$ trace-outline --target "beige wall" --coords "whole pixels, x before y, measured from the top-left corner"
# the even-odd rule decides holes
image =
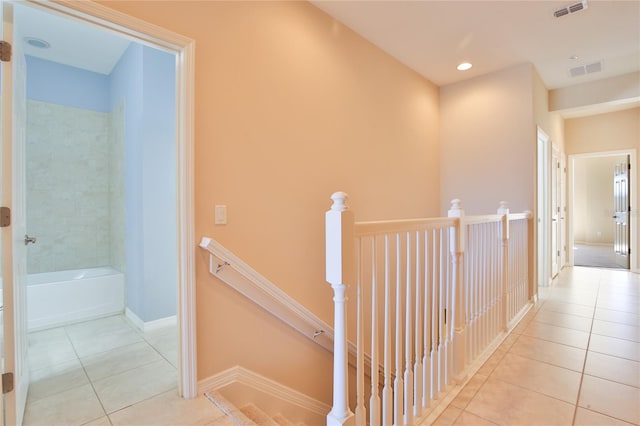
[[[495,211],[502,200],[508,201],[512,211],[534,210],[536,155],[536,129],[534,121],[533,68],[532,64],[523,64],[490,74],[442,87],[440,91],[441,111],[441,210],[445,213],[452,198],[460,198],[467,214],[484,214]]]
[[[626,110],[591,116],[571,119],[565,121],[565,131],[566,151],[568,155],[624,150],[636,150],[636,154],[640,148],[640,107]],[[636,187],[635,198],[635,205],[632,204],[632,215],[638,216],[638,202],[640,198],[640,185],[634,181]],[[636,247],[636,258],[640,265],[639,251]],[[640,230],[636,230],[636,234],[640,242]]]
[[[198,2],[182,1],[146,2],[106,2],[102,4],[196,39],[195,195],[196,239],[207,236],[213,237],[326,321],[332,323],[332,293],[324,278],[324,212],[330,207],[330,194],[338,189],[349,192],[357,220],[438,215],[439,209],[439,89],[306,2]],[[331,355],[296,334],[213,278],[207,271],[207,255],[197,251],[197,287],[198,377],[203,379],[237,363],[329,403],[330,397]],[[215,204],[228,205],[228,226],[215,226],[213,219]]]

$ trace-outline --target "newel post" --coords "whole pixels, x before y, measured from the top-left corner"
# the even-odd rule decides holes
[[[336,192],[331,197],[333,204],[325,216],[326,232],[326,279],[331,285],[334,292],[334,343],[333,392],[333,408],[327,416],[327,426],[355,424],[354,416],[349,407],[348,394],[348,365],[346,307],[347,298],[346,293],[348,284],[354,283],[355,275],[355,258],[354,215],[348,208],[346,204],[347,194],[343,192]]]
[[[465,249],[465,240],[466,230],[464,222],[464,211],[461,207],[461,199],[453,199],[451,202],[451,208],[448,212],[448,217],[453,217],[459,219],[450,231],[450,248],[452,260],[452,293],[453,300],[452,307],[454,311],[451,316],[454,323],[453,336],[453,377],[458,383],[465,381],[466,345],[466,299],[464,285],[463,260]]]
[[[509,319],[507,314],[508,290],[509,248],[509,221],[508,217],[509,213],[508,202],[504,201],[501,201],[497,213],[502,216],[501,223],[501,249],[502,253],[501,292],[501,324],[504,332],[508,330],[508,321]]]

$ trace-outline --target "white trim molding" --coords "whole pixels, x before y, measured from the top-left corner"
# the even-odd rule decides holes
[[[27,0],[31,5],[46,9],[53,13],[89,23],[119,34],[129,39],[176,55],[176,113],[177,161],[177,224],[178,300],[177,312],[179,336],[179,393],[186,399],[197,397],[195,286],[194,181],[193,173],[194,155],[194,117],[195,69],[195,41],[189,38],[91,1],[50,0]]]
[[[235,366],[228,369],[206,379],[199,381],[198,386],[201,393],[210,393],[233,384],[239,384],[247,386],[263,393],[287,402],[324,417],[330,411],[331,407],[300,392],[272,380],[259,374],[239,366]]]
[[[177,325],[177,316],[171,316],[151,321],[144,321],[137,315],[127,307],[125,310],[125,315],[128,320],[139,330],[143,332],[147,332],[157,330],[165,327]]]

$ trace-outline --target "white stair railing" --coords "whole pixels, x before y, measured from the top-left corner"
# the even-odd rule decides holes
[[[449,217],[422,219],[356,223],[346,204],[347,195],[339,192],[332,195],[334,203],[326,215],[327,281],[333,286],[335,303],[334,406],[327,418],[327,424],[413,425],[426,416],[433,400],[438,399],[450,384],[464,380],[467,366],[524,311],[530,300],[529,256],[530,214],[511,215],[504,202],[496,215],[465,216],[458,200],[453,200]],[[355,298],[357,316],[356,397],[354,415],[349,406],[345,346],[347,341],[346,314],[347,289],[354,286],[350,294]],[[365,371],[364,358],[369,356],[369,370]]]

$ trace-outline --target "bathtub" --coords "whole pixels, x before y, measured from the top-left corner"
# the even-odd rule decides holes
[[[110,267],[100,267],[88,269],[60,271],[47,273],[31,274],[27,276],[27,317],[29,330],[36,330],[123,312],[124,308],[124,274]]]

